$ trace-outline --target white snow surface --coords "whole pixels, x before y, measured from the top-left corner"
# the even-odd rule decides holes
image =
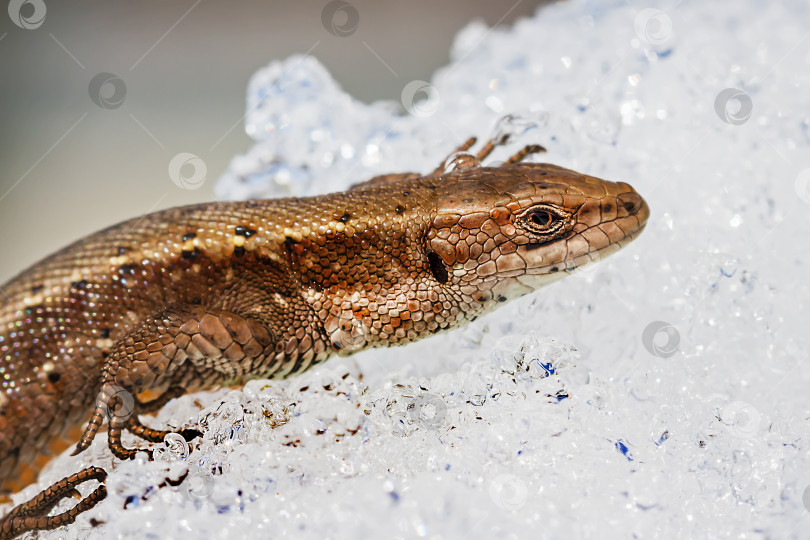
[[[60,456],[15,501],[23,501],[54,481],[91,463],[109,469],[109,498],[70,527],[41,536],[57,538],[635,538],[810,538],[810,339],[810,241],[810,6],[804,1],[670,2],[581,1],[549,6],[505,29],[472,23],[455,38],[451,63],[427,82],[403,83],[403,102],[360,103],[344,93],[314,57],[296,56],[259,70],[249,84],[246,126],[256,145],[234,160],[217,187],[224,199],[334,192],[382,172],[431,171],[454,147],[471,135],[487,138],[498,118],[510,113],[539,123],[489,158],[501,161],[528,142],[548,147],[541,159],[599,177],[630,182],[647,200],[652,212],[646,231],[625,250],[457,330],[402,348],[374,350],[331,361],[289,381],[252,381],[242,389],[199,393],[174,400],[148,423],[157,426],[203,425],[206,433],[193,450],[172,439],[153,461],[113,462],[103,434],[79,457]],[[189,478],[178,487],[156,487],[189,471]],[[105,523],[91,528],[90,517]]]

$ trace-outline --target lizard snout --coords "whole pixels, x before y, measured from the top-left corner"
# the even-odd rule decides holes
[[[632,187],[627,184],[622,184],[629,190],[618,195],[617,199],[620,209],[623,209],[627,216],[636,216],[639,221],[639,225],[643,226],[649,217],[650,213],[648,205],[642,196],[635,191]]]

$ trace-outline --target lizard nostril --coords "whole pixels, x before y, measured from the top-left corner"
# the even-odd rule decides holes
[[[641,196],[634,192],[620,194],[617,198],[620,205],[631,215],[637,214],[643,205],[643,200]]]

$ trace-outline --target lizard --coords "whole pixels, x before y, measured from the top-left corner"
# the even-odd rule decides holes
[[[109,451],[120,460],[131,459],[140,449],[124,447],[120,437],[125,430],[149,442],[161,442],[170,431],[148,428],[138,419],[183,393],[260,378],[286,378],[317,365],[333,355],[348,355],[367,348],[400,345],[463,325],[507,301],[526,294],[626,245],[642,232],[650,213],[647,203],[628,183],[607,181],[550,164],[525,159],[546,150],[538,145],[527,146],[503,163],[485,167],[482,161],[509,136],[491,139],[475,154],[469,152],[477,140],[470,137],[430,174],[402,173],[379,176],[341,192],[310,197],[208,203],[159,211],[94,233],[35,264],[2,287],[0,314],[0,482],[11,477],[55,437],[89,419],[73,454],[86,450],[106,419]],[[67,525],[106,497],[105,470],[92,466],[59,481],[0,519],[0,538]],[[50,515],[63,498],[80,496],[76,486],[95,479],[100,485],[70,509]],[[200,434],[191,429],[179,431],[188,441]],[[145,390],[159,396],[151,401],[140,399]]]

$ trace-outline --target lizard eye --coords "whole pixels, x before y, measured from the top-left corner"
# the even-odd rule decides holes
[[[547,228],[553,219],[551,213],[546,210],[535,210],[529,214],[529,218],[533,224],[541,228]]]
[[[555,233],[563,226],[565,218],[561,213],[551,206],[545,205],[541,205],[530,208],[521,215],[519,219],[523,226],[530,232],[541,235],[546,235]]]

